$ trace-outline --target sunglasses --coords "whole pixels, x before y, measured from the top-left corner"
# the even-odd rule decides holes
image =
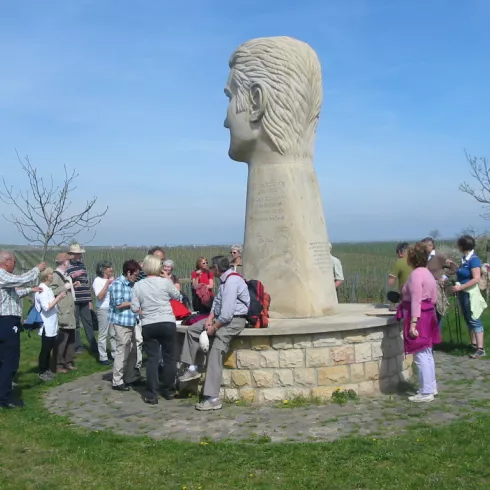
[[[206,265],[209,263],[207,261],[203,261],[202,260],[201,265]]]
[[[230,254],[235,255],[239,254],[238,253],[237,251],[231,251]]]

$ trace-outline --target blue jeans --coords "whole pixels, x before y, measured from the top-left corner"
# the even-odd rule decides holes
[[[460,291],[458,295],[463,315],[466,323],[469,330],[475,333],[483,332],[483,327],[482,323],[480,319],[473,319],[472,317],[469,293],[462,291]]]
[[[436,310],[436,316],[439,328],[442,332],[442,326],[443,318],[441,314]]]

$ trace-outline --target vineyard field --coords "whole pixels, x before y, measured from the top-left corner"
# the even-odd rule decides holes
[[[348,243],[334,245],[333,254],[341,260],[343,267],[345,281],[338,291],[339,302],[375,302],[384,301],[388,289],[387,280],[388,275],[396,259],[395,250],[396,242],[381,242],[379,243]],[[190,277],[198,257],[205,255],[209,260],[212,256],[229,253],[228,246],[214,245],[210,246],[165,246],[166,256],[174,261],[176,275],[185,283]],[[86,247],[84,261],[90,274],[94,277],[97,262],[103,260],[110,260],[117,274],[119,274],[124,261],[130,259],[143,260],[148,247]],[[19,270],[28,270],[39,262],[42,254],[40,249],[33,247],[11,247],[5,247],[13,250],[16,256]],[[55,255],[62,250],[58,249],[48,253],[47,262],[53,267]],[[454,244],[449,242],[439,244],[446,248]]]

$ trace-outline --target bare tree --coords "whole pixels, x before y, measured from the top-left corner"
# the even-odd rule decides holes
[[[79,175],[74,171],[70,173],[64,165],[63,182],[59,185],[55,185],[52,174],[46,181],[31,163],[28,156],[22,160],[16,150],[19,162],[28,179],[30,190],[16,192],[2,177],[3,187],[0,191],[0,200],[14,207],[16,211],[8,216],[3,215],[4,219],[13,224],[28,242],[32,244],[40,244],[43,249],[43,261],[45,258],[48,250],[55,246],[66,244],[77,236],[80,232],[90,230],[100,223],[103,216],[107,213],[108,207],[100,213],[94,210],[98,198],[92,198],[84,203],[78,212],[73,210],[70,197],[76,188],[74,183]],[[93,235],[87,242],[91,241],[95,236],[95,230]]]
[[[476,181],[476,187],[471,186],[465,181],[459,187],[461,191],[466,193],[473,197],[478,202],[482,204],[484,211],[481,215],[484,219],[490,219],[490,165],[488,159],[485,157],[474,157],[470,155],[465,150],[465,155],[471,169],[471,175]]]
[[[437,240],[440,236],[441,235],[439,230],[438,229],[434,229],[429,232],[429,236],[433,238],[435,240]]]

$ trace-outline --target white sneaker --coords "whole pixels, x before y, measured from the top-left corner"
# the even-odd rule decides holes
[[[434,401],[434,395],[432,394],[427,394],[425,395],[420,393],[415,395],[408,398],[409,401],[415,403],[426,403]]]
[[[437,388],[436,388],[433,393],[434,397],[438,396],[439,394]],[[420,391],[417,391],[416,393],[417,395],[420,394]]]

